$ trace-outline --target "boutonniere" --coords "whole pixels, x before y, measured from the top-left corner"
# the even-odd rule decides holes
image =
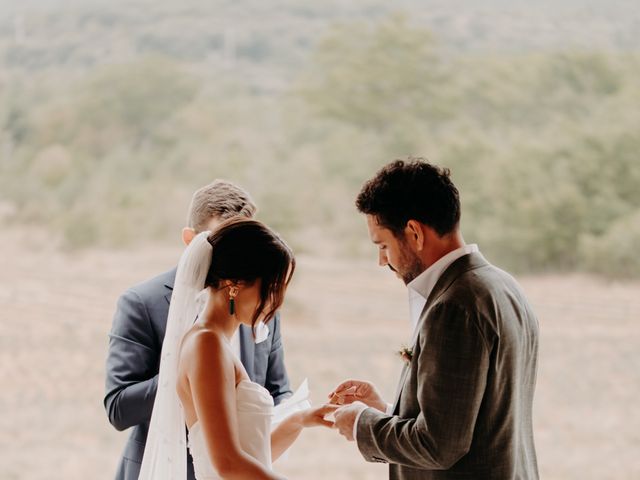
[[[413,349],[405,345],[403,345],[397,353],[406,364],[410,363],[413,357]]]

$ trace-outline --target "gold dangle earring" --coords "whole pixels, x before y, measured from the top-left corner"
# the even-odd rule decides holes
[[[238,294],[239,290],[237,286],[230,286],[229,289],[229,312],[232,317],[235,313],[235,298]]]

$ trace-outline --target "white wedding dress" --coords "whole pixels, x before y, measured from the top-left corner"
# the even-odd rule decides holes
[[[271,469],[271,440],[272,420],[274,405],[272,397],[264,387],[248,380],[243,380],[236,386],[238,429],[239,438],[242,450],[266,467]],[[222,478],[216,471],[208,454],[203,433],[200,425],[197,420],[189,430],[189,438],[188,445],[193,461],[196,480],[218,480]]]

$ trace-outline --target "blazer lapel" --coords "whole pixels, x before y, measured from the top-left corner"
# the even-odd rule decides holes
[[[397,387],[394,401],[392,409],[392,414],[394,415],[396,414],[396,410],[398,406],[401,394],[408,374],[410,370],[408,362],[406,363],[403,368]]]
[[[459,276],[468,271],[488,265],[486,259],[479,253],[472,253],[463,256],[454,261],[442,274],[431,291],[421,314],[420,319],[416,328],[416,337],[412,346],[412,351],[416,351],[416,346],[422,325],[426,320],[430,306],[448,289]],[[393,405],[393,414],[395,414],[406,379],[410,369],[410,364],[406,364],[403,369],[397,389]]]
[[[431,292],[421,315],[421,322],[424,321],[425,315],[429,308],[451,285],[459,276],[468,271],[488,265],[488,263],[480,253],[470,253],[459,258],[452,263],[442,274]]]
[[[254,364],[255,344],[251,329],[244,325],[240,325],[239,330],[241,361],[251,380],[253,381],[255,375]]]

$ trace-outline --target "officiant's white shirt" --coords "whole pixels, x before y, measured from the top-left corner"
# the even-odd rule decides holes
[[[261,321],[255,326],[255,335],[254,342],[257,344],[261,343],[267,339],[269,334],[269,327]],[[238,359],[241,359],[241,347],[240,342],[239,329],[237,329],[233,335],[230,340],[232,352],[236,355]]]
[[[469,244],[461,247],[450,252],[435,262],[407,285],[408,290],[410,317],[411,329],[413,333],[409,345],[413,346],[417,337],[420,317],[429,296],[440,277],[449,266],[455,261],[463,256],[479,251],[477,244]],[[354,424],[353,431],[353,436],[356,441],[357,425],[360,417],[364,409],[357,414]],[[386,413],[388,415],[392,415],[393,405],[388,403]],[[397,388],[401,388],[400,384]]]

